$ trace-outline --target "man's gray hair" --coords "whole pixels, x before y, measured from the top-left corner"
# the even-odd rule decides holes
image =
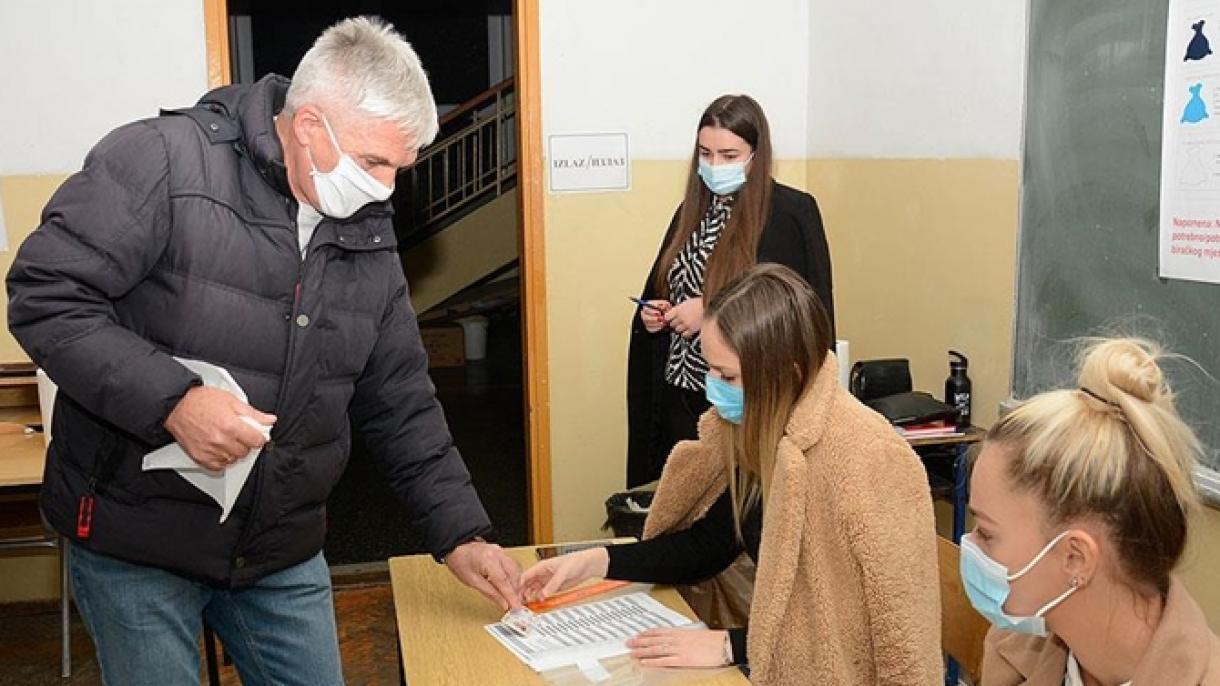
[[[426,74],[418,56],[405,38],[390,25],[376,18],[357,17],[343,20],[325,30],[300,61],[287,92],[283,113],[290,115],[303,105],[338,101],[376,118],[392,121],[413,138],[414,145],[419,148],[433,141],[438,131],[437,111]]]

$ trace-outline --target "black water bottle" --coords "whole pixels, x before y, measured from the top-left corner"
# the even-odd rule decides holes
[[[959,416],[958,425],[960,429],[964,430],[970,426],[971,420],[972,385],[967,373],[968,359],[959,352],[950,350],[949,355],[954,359],[950,359],[950,374],[945,383],[945,403],[957,408]]]

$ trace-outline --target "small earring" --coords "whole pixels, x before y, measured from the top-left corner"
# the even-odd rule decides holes
[[[1081,586],[1083,581],[1078,577],[1073,577],[1070,581],[1070,586],[1073,588],[1077,588]]]

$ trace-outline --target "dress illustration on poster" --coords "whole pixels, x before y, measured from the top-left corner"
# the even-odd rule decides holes
[[[1196,60],[1201,60],[1213,53],[1210,47],[1209,41],[1203,32],[1205,21],[1201,19],[1190,26],[1195,33],[1188,45],[1183,61]]]
[[[1180,160],[1178,171],[1178,182],[1185,186],[1200,186],[1208,181],[1208,173],[1201,156],[1203,152],[1199,144],[1183,145],[1180,155]]]
[[[1181,123],[1198,123],[1208,118],[1209,115],[1207,111],[1206,104],[1200,95],[1203,84],[1197,83],[1190,86],[1189,89],[1191,96],[1185,107],[1181,117]]]
[[[1162,106],[1158,262],[1158,273],[1160,277],[1220,284],[1220,117],[1215,115],[1220,105],[1220,60],[1215,59],[1206,29],[1220,25],[1220,6],[1213,0],[1168,0]]]

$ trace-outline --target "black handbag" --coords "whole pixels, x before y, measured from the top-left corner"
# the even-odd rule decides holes
[[[859,400],[866,403],[870,400],[911,391],[913,389],[908,359],[903,359],[858,360],[852,367],[849,383],[850,392]]]

